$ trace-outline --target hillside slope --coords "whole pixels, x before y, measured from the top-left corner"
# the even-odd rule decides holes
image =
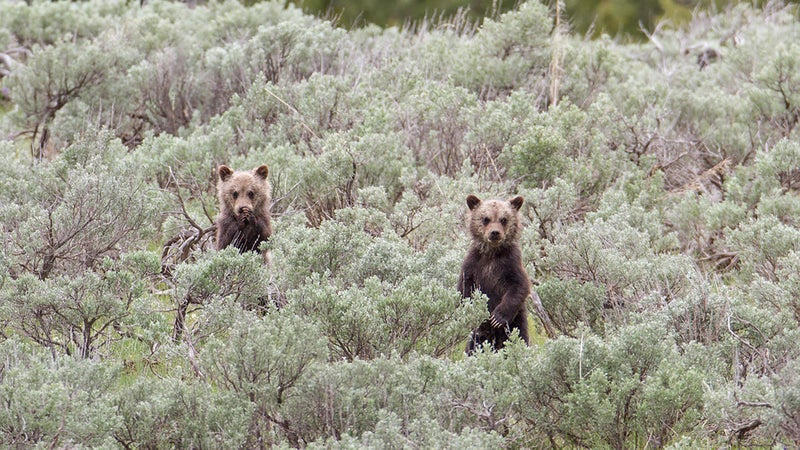
[[[534,1],[478,26],[462,18],[384,29],[372,26],[347,30],[274,0],[247,7],[232,1],[193,6],[163,1],[94,0],[85,2],[3,2],[0,23],[2,111],[0,118],[0,323],[0,442],[7,446],[162,448],[371,447],[471,448],[800,446],[800,126],[800,27],[795,10],[773,2],[758,10],[741,5],[713,17],[699,12],[683,30],[660,26],[645,44],[621,44],[606,37],[588,41],[569,33],[546,6]],[[485,296],[461,301],[454,285],[469,241],[463,222],[469,193],[484,197],[524,196],[523,260],[557,336],[548,338],[531,308],[535,344],[463,357],[470,330],[486,318]],[[256,255],[212,250],[216,167],[220,164],[246,170],[268,163],[274,203],[269,267]]]

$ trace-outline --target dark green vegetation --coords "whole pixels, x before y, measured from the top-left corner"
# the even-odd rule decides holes
[[[190,7],[182,3],[99,1],[87,2],[1,3],[0,28],[3,115],[0,119],[0,323],[0,442],[8,447],[244,448],[300,446],[353,448],[646,447],[797,446],[800,442],[800,126],[800,26],[794,11],[772,3],[759,10],[743,5],[714,16],[698,14],[682,31],[661,28],[644,44],[622,44],[606,39],[588,41],[557,28],[549,8],[533,1],[476,28],[462,19],[422,23],[410,30],[369,26],[348,31],[275,1],[245,7],[233,2]],[[461,303],[454,284],[469,241],[463,223],[468,193],[484,197],[524,195],[523,260],[559,337],[545,339],[541,328],[533,346],[511,345],[503,353],[462,357],[469,329],[486,318],[485,297]],[[216,214],[214,169],[221,162],[242,170],[269,163],[274,202],[270,268],[257,256],[210,250],[210,227]]]
[[[573,30],[578,34],[598,37],[603,34],[634,40],[641,40],[661,22],[682,26],[691,20],[692,12],[698,9],[714,11],[722,10],[732,4],[741,2],[762,6],[770,0],[549,0],[544,3],[553,7],[558,6]],[[345,26],[360,26],[369,23],[398,26],[409,25],[416,20],[461,15],[480,20],[485,17],[496,18],[499,14],[509,11],[519,4],[520,0],[417,0],[395,1],[373,0],[293,0],[292,2],[310,12],[327,17],[332,17]],[[254,4],[260,0],[243,0],[248,4]]]

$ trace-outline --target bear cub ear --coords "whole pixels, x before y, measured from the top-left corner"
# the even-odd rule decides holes
[[[266,179],[268,175],[268,166],[266,165],[261,165],[253,171],[255,175],[256,175],[263,179]]]
[[[481,201],[477,196],[473,195],[469,195],[468,197],[467,195],[466,201],[467,205],[470,210],[474,210],[478,205],[480,205]]]
[[[523,205],[524,199],[522,196],[517,196],[508,201],[509,202],[515,210],[520,210],[521,206]]]
[[[218,172],[220,180],[224,182],[228,180],[232,175],[234,171],[227,166],[225,165],[220,165],[218,169]]]

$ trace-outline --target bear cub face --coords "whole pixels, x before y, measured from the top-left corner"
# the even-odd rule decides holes
[[[253,220],[253,215],[267,208],[271,202],[270,195],[270,187],[267,180],[268,172],[268,167],[263,165],[251,171],[234,171],[223,164],[218,170],[220,182],[218,186],[218,195],[223,212],[233,216],[240,225],[244,226]]]
[[[524,201],[523,197],[517,196],[508,201],[498,200],[481,201],[476,195],[468,195],[467,204],[470,210],[469,230],[474,241],[487,250],[504,247],[517,241],[519,228],[519,222],[518,213]]]

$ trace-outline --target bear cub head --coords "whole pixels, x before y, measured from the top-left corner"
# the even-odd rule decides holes
[[[507,201],[494,199],[483,201],[474,195],[470,195],[465,199],[470,210],[469,221],[469,230],[475,243],[480,245],[484,250],[493,250],[517,243],[518,238],[519,224],[519,211],[524,201],[522,196],[515,197]]]
[[[271,188],[267,179],[268,173],[268,165],[262,165],[250,171],[235,171],[222,164],[218,169],[219,180],[218,187],[218,195],[223,215],[233,216],[240,225],[246,225],[253,219],[253,215],[261,215],[264,211],[268,211],[271,201],[270,195]]]

